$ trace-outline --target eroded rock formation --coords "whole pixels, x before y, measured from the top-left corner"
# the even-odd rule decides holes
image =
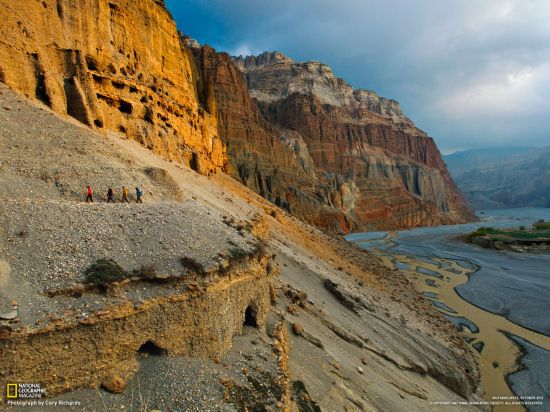
[[[326,227],[336,226],[345,231],[367,228],[391,228],[464,222],[472,217],[449,174],[434,141],[405,116],[396,101],[377,96],[373,91],[355,90],[343,80],[336,77],[328,66],[318,62],[296,63],[279,52],[234,59],[234,63],[245,75],[244,81],[234,75],[216,84],[220,124],[220,134],[228,143],[231,160],[237,169],[234,173],[246,184],[271,200],[287,206],[296,214],[315,224]],[[246,118],[245,133],[233,126],[242,118],[241,109],[231,97],[234,93],[243,94],[247,88],[257,104],[263,119],[256,123],[255,118]],[[294,159],[294,164],[286,163],[287,168],[282,174],[272,152]],[[220,56],[215,70],[231,70],[226,56]],[[243,170],[254,170],[252,181]],[[237,156],[231,149],[231,145],[240,147]],[[258,136],[263,134],[263,144],[257,144]],[[265,119],[271,124],[264,128]],[[224,116],[233,121],[222,121]]]
[[[30,97],[40,100],[58,113],[67,114],[94,128],[117,131],[141,143],[169,160],[183,161],[205,175],[220,170],[226,162],[225,149],[217,134],[216,119],[200,104],[195,91],[196,74],[186,49],[181,46],[180,37],[173,20],[160,0],[84,0],[76,2],[68,0],[18,1],[1,0],[2,14],[0,53],[0,81]]]
[[[182,37],[161,0],[55,0],[13,2],[0,0],[3,9],[0,33],[5,40],[0,43],[0,81],[30,97],[40,100],[58,113],[66,114],[97,130],[114,131],[138,142],[167,159],[185,163],[205,175],[228,169],[228,158],[231,163],[231,174],[259,194],[303,219],[322,227],[347,231],[375,228],[392,228],[462,222],[472,217],[449,176],[435,143],[402,113],[398,103],[365,90],[355,90],[343,80],[336,77],[328,66],[317,62],[296,63],[280,53],[265,53],[259,57],[234,58]]]
[[[19,334],[14,333],[8,339],[0,338],[0,353],[17,353],[17,356],[8,356],[3,363],[3,378],[9,381],[39,381],[47,388],[50,396],[83,387],[98,387],[102,380],[119,373],[128,378],[139,369],[136,354],[144,345],[153,345],[173,356],[187,356],[210,357],[222,355],[229,351],[234,336],[242,333],[247,308],[252,308],[257,325],[262,325],[270,305],[269,297],[270,281],[265,268],[266,260],[249,259],[235,268],[231,268],[217,283],[195,291],[183,282],[161,285],[146,285],[153,298],[119,305],[115,304],[102,311],[91,313],[89,318],[73,321],[69,317],[33,331]],[[119,292],[129,296],[143,288],[140,284],[128,286]]]

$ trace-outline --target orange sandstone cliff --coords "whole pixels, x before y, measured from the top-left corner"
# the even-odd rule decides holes
[[[60,114],[67,114],[95,129],[116,131],[139,142],[167,159],[186,163],[205,175],[223,169],[226,161],[225,149],[217,133],[216,116],[200,105],[196,92],[196,73],[189,55],[180,43],[180,36],[170,15],[161,0],[25,0],[21,1],[1,0],[2,20],[0,28],[0,81],[30,97],[37,98]]]

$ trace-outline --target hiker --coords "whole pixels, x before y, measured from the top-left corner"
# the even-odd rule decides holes
[[[114,192],[112,188],[108,188],[107,197],[107,203],[111,203],[109,202],[115,203],[114,196]]]
[[[93,203],[93,190],[91,186],[89,185],[87,186],[86,197],[86,203],[91,202]]]
[[[125,203],[123,202],[129,203],[128,194],[129,196],[129,191],[127,187],[123,186],[122,189],[122,201],[120,202]]]
[[[141,189],[138,187],[136,187],[136,203],[143,203],[141,198],[142,198],[143,193]]]

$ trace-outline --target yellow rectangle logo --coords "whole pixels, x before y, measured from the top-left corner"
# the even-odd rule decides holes
[[[6,394],[6,398],[9,399],[17,399],[18,397],[18,384],[7,384]]]

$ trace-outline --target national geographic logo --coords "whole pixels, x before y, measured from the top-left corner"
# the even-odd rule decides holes
[[[6,399],[18,399],[18,384],[7,384],[6,391]]]
[[[24,408],[37,407],[41,410],[45,408],[52,407],[52,408],[65,407],[73,408],[81,406],[81,401],[77,400],[54,400],[44,399],[47,395],[46,389],[39,384],[7,384],[5,387],[5,399],[0,398],[0,410],[5,401],[6,406],[22,407]]]
[[[14,384],[10,383],[6,385],[6,399],[40,399],[46,396],[46,392],[45,388],[42,388],[40,384]]]

